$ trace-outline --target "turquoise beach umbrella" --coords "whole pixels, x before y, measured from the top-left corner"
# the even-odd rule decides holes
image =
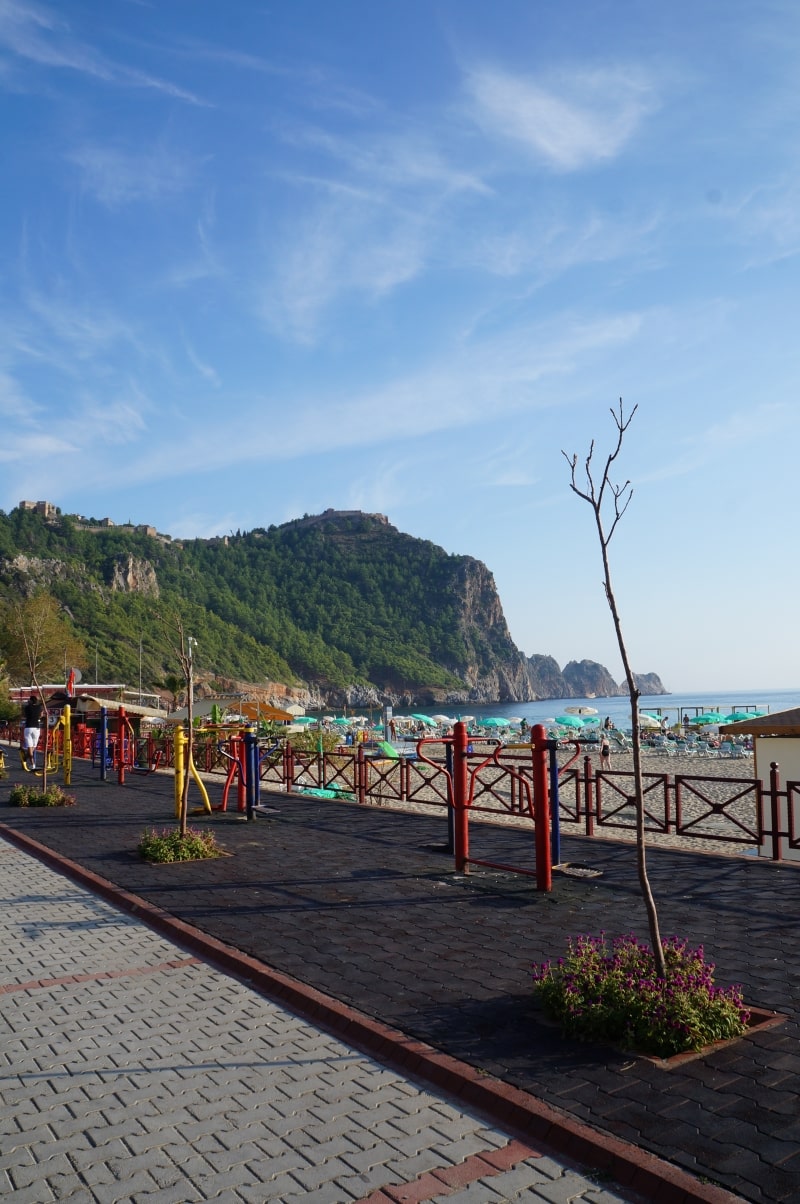
[[[554,721],[558,725],[566,727],[581,728],[584,726],[584,722],[580,717],[573,715],[565,714],[556,717]]]

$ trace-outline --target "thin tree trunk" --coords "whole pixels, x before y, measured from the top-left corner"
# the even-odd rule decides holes
[[[605,594],[612,617],[619,650],[624,667],[631,707],[634,777],[634,793],[638,879],[647,917],[652,949],[658,977],[666,978],[666,966],[659,925],[657,909],[647,871],[644,793],[641,757],[641,735],[639,717],[639,690],[630,664],[612,584],[608,546],[632,496],[630,482],[619,487],[611,482],[610,471],[621,449],[625,433],[636,411],[636,405],[626,420],[620,398],[619,412],[611,411],[618,433],[616,447],[607,457],[600,484],[596,487],[592,471],[593,441],[585,462],[586,489],[579,488],[576,481],[577,455],[565,456],[571,468],[571,488],[580,497],[589,503],[593,511],[602,555]],[[608,533],[604,530],[603,517],[604,500],[609,493],[613,501],[613,516]]]

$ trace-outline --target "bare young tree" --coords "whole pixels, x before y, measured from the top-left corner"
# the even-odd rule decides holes
[[[638,407],[634,406],[626,418],[621,397],[618,408],[610,410],[617,432],[616,444],[607,457],[601,473],[593,464],[595,445],[593,439],[583,465],[583,481],[579,483],[578,455],[562,453],[570,466],[572,490],[590,505],[594,516],[602,557],[605,594],[612,618],[626,679],[631,704],[637,861],[639,881],[647,915],[652,948],[658,975],[666,978],[666,965],[661,941],[657,909],[647,873],[644,795],[641,758],[641,737],[639,715],[640,692],[630,662],[623,633],[620,615],[613,589],[609,556],[609,544],[633,496],[633,489],[629,480],[620,485],[611,480],[611,472],[622,448],[624,438]]]
[[[183,618],[179,615],[174,616],[162,616],[162,623],[173,645],[173,650],[178,660],[186,687],[188,744],[184,762],[180,801],[179,828],[181,837],[186,837],[188,828],[188,797],[191,773],[191,751],[193,732],[193,648],[197,641],[186,634]],[[176,694],[178,678],[171,674],[176,683]]]

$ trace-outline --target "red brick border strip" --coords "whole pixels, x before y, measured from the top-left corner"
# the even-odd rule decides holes
[[[439,1168],[422,1174],[415,1180],[402,1184],[390,1184],[371,1193],[353,1204],[424,1204],[434,1198],[453,1193],[478,1181],[494,1177],[529,1159],[539,1158],[544,1156],[518,1140],[512,1140],[506,1147],[485,1150],[466,1158],[462,1163]]]
[[[720,1187],[701,1182],[687,1172],[657,1156],[576,1119],[564,1111],[393,1028],[221,942],[10,827],[0,823],[0,836],[168,937],[378,1061],[442,1091],[527,1141],[540,1142],[583,1166],[604,1170],[620,1184],[659,1204],[736,1204],[742,1198]]]
[[[76,975],[67,975],[56,978],[34,980],[18,983],[0,984],[0,995],[37,989],[47,989],[64,985],[70,985],[151,974],[181,968],[192,965],[200,964],[200,958],[195,956],[187,958],[170,960],[156,964],[134,967],[113,971],[101,971]]]

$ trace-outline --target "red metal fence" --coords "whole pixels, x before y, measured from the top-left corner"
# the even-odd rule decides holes
[[[800,850],[800,782],[790,781],[781,786],[778,766],[773,764],[768,783],[752,777],[651,773],[644,772],[645,832],[704,845],[755,851],[776,861]],[[392,760],[367,756],[362,745],[329,753],[295,751],[288,743],[260,750],[260,778],[263,789],[302,793],[309,789],[324,790],[366,805],[413,805],[437,811],[451,806],[453,777],[445,758],[446,744],[440,741],[435,756],[424,741],[422,756]],[[559,781],[559,816],[563,832],[632,837],[635,831],[634,775],[630,772],[596,770],[587,756],[582,763],[561,769]],[[535,824],[534,766],[530,752],[499,749],[496,756],[491,744],[482,744],[463,756],[469,788],[468,812],[476,818],[506,817]],[[193,756],[197,769],[224,777],[229,772],[234,736],[224,738],[202,729],[193,735]],[[173,767],[172,737],[151,735],[135,740],[135,764],[146,769]],[[96,752],[92,745],[94,733],[80,726],[74,731],[73,754],[89,758]]]

